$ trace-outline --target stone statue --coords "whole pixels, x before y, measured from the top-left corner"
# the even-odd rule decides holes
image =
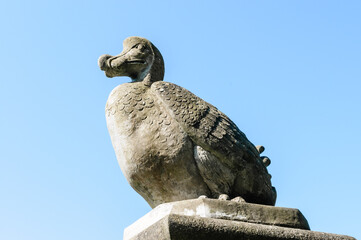
[[[124,41],[122,53],[116,56],[102,55],[98,61],[99,66],[105,73],[107,77],[124,76],[130,77],[133,81],[118,86],[111,92],[106,105],[106,115],[107,125],[119,164],[126,178],[130,184],[149,204],[153,208],[162,203],[196,198],[202,196],[225,199],[233,198],[238,201],[271,205],[275,205],[276,195],[275,188],[271,186],[270,176],[266,168],[270,163],[268,158],[259,156],[265,148],[261,146],[256,148],[230,119],[216,108],[182,87],[168,82],[163,82],[164,72],[164,61],[159,51],[149,40],[139,37],[129,37]]]

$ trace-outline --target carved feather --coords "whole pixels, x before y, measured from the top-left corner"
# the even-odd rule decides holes
[[[230,159],[237,159],[237,161],[243,160],[247,162],[260,161],[259,153],[255,147],[229,118],[212,105],[206,102],[189,91],[175,84],[166,82],[154,82],[151,87],[171,112],[176,120],[179,122],[185,131],[195,143],[219,158],[224,161],[227,166],[234,167],[243,163],[239,162],[231,162]]]

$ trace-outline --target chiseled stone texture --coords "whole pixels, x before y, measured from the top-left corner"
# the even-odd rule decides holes
[[[227,220],[219,219],[205,218],[194,216],[184,216],[173,214],[171,214],[164,217],[148,228],[129,238],[125,236],[125,240],[131,239],[134,240],[148,240],[152,239],[161,240],[191,240],[195,239],[200,240],[221,240],[225,239],[230,240],[286,240],[290,239],[295,240],[356,240],[354,238],[347,236],[312,231],[274,226]]]
[[[157,207],[124,230],[124,240],[137,239],[137,240],[160,239],[243,239],[327,239],[354,239],[354,238],[346,236],[310,231],[309,226],[306,219],[298,209],[293,209],[246,203],[202,198],[162,204]]]
[[[195,198],[204,195],[214,198],[226,193],[231,198],[242,197],[245,201],[261,204],[274,205],[276,200],[276,191],[271,182],[271,176],[268,172],[267,167],[270,163],[270,159],[260,155],[265,148],[258,148],[251,143],[243,132],[223,113],[215,107],[184,88],[173,83],[163,82],[164,74],[164,63],[162,55],[154,45],[146,39],[138,37],[130,37],[125,40],[122,53],[116,56],[102,55],[98,62],[100,67],[108,77],[127,76],[131,78],[132,82],[122,84],[113,89],[109,96],[106,106],[106,119],[109,132],[118,161],[124,175],[130,184],[149,204],[153,208],[163,203]]]

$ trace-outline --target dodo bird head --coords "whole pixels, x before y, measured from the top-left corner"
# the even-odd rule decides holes
[[[163,80],[164,74],[164,63],[163,58],[159,51],[151,42],[144,38],[136,37],[129,37],[123,41],[123,50],[118,56],[111,56],[106,54],[99,57],[98,64],[101,70],[105,71],[106,76],[111,78],[118,76],[127,76],[131,78],[133,82],[138,82],[142,81],[150,83]]]

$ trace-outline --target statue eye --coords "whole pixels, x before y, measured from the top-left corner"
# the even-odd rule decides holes
[[[139,51],[144,51],[146,47],[146,46],[142,44],[138,44],[137,47],[137,49],[141,50]]]

